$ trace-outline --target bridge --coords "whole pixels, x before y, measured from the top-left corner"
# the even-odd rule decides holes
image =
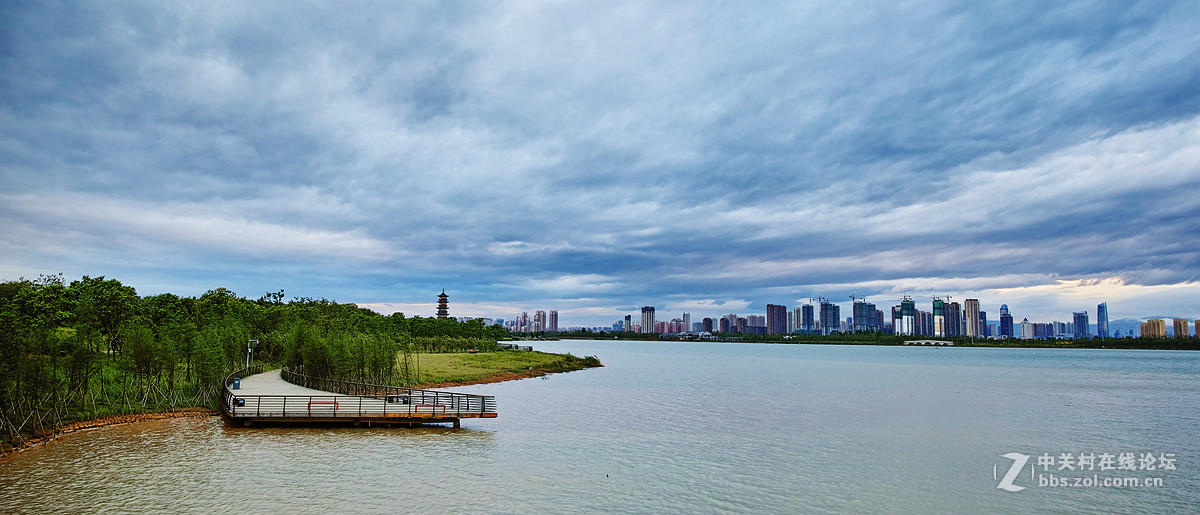
[[[354,425],[413,425],[433,423],[450,423],[459,428],[461,418],[494,418],[498,416],[494,397],[433,390],[426,390],[332,380],[313,377],[285,369],[267,370],[260,364],[230,374],[223,382],[223,412],[232,421],[247,426],[257,422],[311,423],[348,423]]]

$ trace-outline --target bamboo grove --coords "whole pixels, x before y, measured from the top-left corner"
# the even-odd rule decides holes
[[[0,445],[9,446],[33,435],[46,434],[67,423],[122,414],[199,407],[215,408],[221,378],[245,364],[249,345],[254,347],[254,360],[300,368],[313,375],[350,380],[402,385],[420,382],[418,353],[492,350],[507,333],[497,326],[484,327],[480,321],[462,322],[419,317],[407,318],[401,313],[385,316],[358,306],[308,298],[285,300],[283,290],[250,300],[221,287],[194,298],[165,294],[143,297],[118,280],[86,276],[68,283],[61,274],[0,283]]]

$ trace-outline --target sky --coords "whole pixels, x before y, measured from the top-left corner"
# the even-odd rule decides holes
[[[572,2],[3,2],[0,12],[0,281],[50,274],[115,278],[144,294],[197,296],[222,286],[252,300],[268,292],[349,302],[387,313],[432,316],[442,288],[450,295],[451,315],[511,318],[523,311],[558,309],[562,326],[608,324],[653,305],[658,319],[764,313],[766,303],[795,306],[821,296],[849,305],[851,294],[888,307],[907,294],[928,311],[932,296],[979,299],[992,320],[1006,303],[1018,321],[1070,321],[1072,314],[1107,300],[1111,318],[1200,317],[1200,2]]]

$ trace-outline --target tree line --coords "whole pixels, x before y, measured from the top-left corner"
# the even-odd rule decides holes
[[[285,301],[283,291],[268,293],[252,301],[222,287],[196,297],[182,297],[168,293],[143,297],[116,279],[86,276],[69,282],[60,274],[0,283],[0,444],[11,445],[31,436],[48,433],[69,422],[137,412],[217,406],[221,378],[246,364],[248,347],[253,347],[255,360],[303,369],[308,374],[345,380],[404,385],[418,382],[416,357],[421,353],[495,349],[497,340],[508,336],[503,328],[470,321],[405,316],[402,312],[386,316],[362,307],[322,299],[296,298]]]

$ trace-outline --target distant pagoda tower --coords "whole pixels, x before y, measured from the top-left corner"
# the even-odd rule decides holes
[[[442,293],[438,297],[437,319],[445,319],[449,318],[448,307],[448,296],[443,289]]]

